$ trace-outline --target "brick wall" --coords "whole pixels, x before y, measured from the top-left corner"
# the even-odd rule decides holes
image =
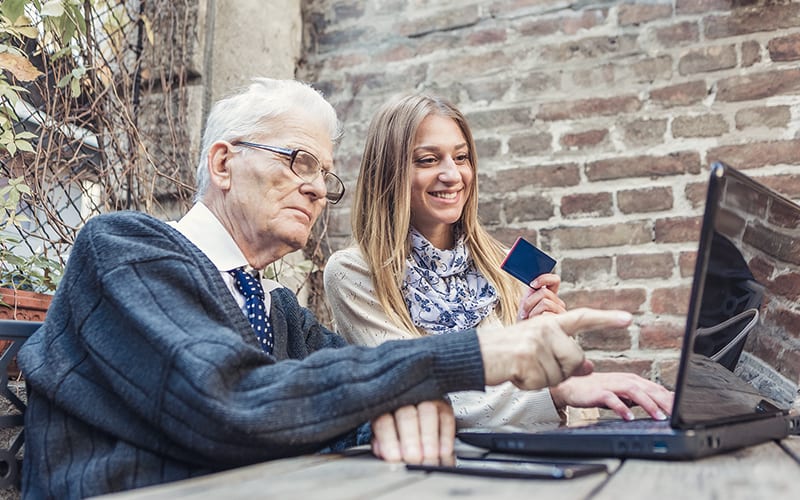
[[[722,159],[796,199],[800,199],[800,2],[712,0],[653,0],[636,2],[511,0],[457,1],[407,0],[359,1],[310,0],[305,2],[305,55],[297,76],[317,83],[335,105],[347,129],[336,156],[338,170],[349,187],[354,188],[365,129],[378,106],[394,93],[421,90],[441,94],[456,102],[471,122],[478,146],[481,219],[506,244],[522,234],[556,257],[564,284],[560,293],[570,306],[617,307],[635,312],[635,324],[630,330],[583,334],[581,340],[601,369],[618,368],[669,382],[675,377],[677,350],[681,340],[709,162]],[[328,230],[334,249],[347,244],[350,233],[348,197],[329,213]]]

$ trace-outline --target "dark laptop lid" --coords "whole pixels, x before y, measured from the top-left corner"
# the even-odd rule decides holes
[[[671,423],[675,428],[693,428],[758,418],[789,411],[795,398],[800,377],[800,234],[800,206],[721,162],[712,165],[690,300],[686,330],[676,385],[675,403]]]

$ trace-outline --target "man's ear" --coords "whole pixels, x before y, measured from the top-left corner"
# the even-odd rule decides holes
[[[208,156],[207,165],[209,171],[210,183],[223,191],[229,190],[231,185],[231,171],[229,163],[234,153],[234,146],[226,141],[217,141],[211,145]]]

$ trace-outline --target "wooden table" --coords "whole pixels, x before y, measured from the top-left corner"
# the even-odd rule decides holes
[[[314,455],[273,461],[194,479],[102,497],[107,500],[144,499],[148,500],[200,499],[247,500],[268,498],[333,500],[340,499],[419,500],[446,498],[539,499],[554,500],[589,499],[597,500],[720,499],[793,499],[800,499],[800,436],[792,436],[780,442],[772,442],[701,460],[673,462],[630,459],[626,460],[603,460],[609,467],[609,473],[600,473],[569,480],[533,480],[501,479],[450,474],[409,471],[402,464],[391,464],[375,459],[365,448],[353,450],[344,455]],[[458,448],[476,450],[463,444]]]

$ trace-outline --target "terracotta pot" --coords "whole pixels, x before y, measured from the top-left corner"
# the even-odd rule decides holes
[[[52,295],[26,291],[16,290],[9,288],[0,288],[0,299],[3,301],[0,304],[0,319],[10,319],[34,321],[43,321],[52,300]],[[19,375],[19,370],[16,363],[16,358],[9,363],[8,372],[9,378],[17,378]],[[11,342],[7,340],[0,340],[0,353],[4,352]]]
[[[52,300],[52,295],[27,291],[17,290],[9,288],[0,288],[0,298],[3,302],[0,306],[0,319],[12,319],[34,321],[43,321]]]

